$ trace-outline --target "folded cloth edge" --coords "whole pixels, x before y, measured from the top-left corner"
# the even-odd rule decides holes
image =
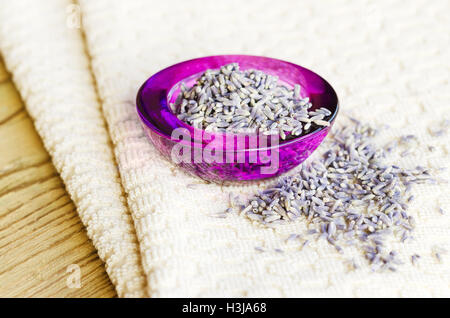
[[[120,297],[146,297],[145,280],[142,271],[141,260],[138,250],[134,227],[125,201],[104,120],[102,116],[80,30],[67,25],[67,10],[73,2],[49,0],[44,2],[26,1],[3,2],[0,8],[0,48],[8,70],[12,73],[14,81],[34,122],[36,128],[52,158],[53,163],[60,174],[94,245],[98,251],[100,257],[106,264],[106,270]]]

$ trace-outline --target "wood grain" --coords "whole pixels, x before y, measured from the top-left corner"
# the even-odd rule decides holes
[[[96,251],[88,237],[74,206],[39,137],[35,130],[31,121],[3,63],[0,58],[0,297],[114,297],[116,293],[105,271],[104,265],[97,255]],[[72,274],[66,270],[70,264],[77,264],[81,270],[81,288],[68,288],[67,281]]]

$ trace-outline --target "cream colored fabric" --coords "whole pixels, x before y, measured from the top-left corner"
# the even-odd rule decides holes
[[[431,254],[440,249],[449,249],[450,233],[449,216],[437,213],[438,205],[450,212],[449,185],[422,185],[415,188],[417,200],[410,209],[417,221],[415,240],[402,245],[393,243],[405,264],[395,273],[372,273],[367,265],[356,271],[349,271],[345,261],[354,258],[363,265],[359,251],[348,249],[342,256],[324,242],[314,242],[303,250],[298,245],[283,242],[290,233],[305,233],[305,223],[301,222],[275,230],[264,228],[234,214],[224,220],[209,216],[224,210],[228,204],[228,191],[252,193],[256,186],[226,187],[202,183],[178,170],[162,158],[146,138],[135,111],[135,97],[138,88],[146,78],[165,66],[190,58],[214,54],[237,53],[264,55],[288,60],[314,70],[329,80],[339,93],[342,109],[372,124],[390,126],[380,138],[383,142],[408,133],[418,134],[420,143],[411,148],[413,155],[396,159],[399,164],[412,167],[416,165],[445,166],[449,161],[448,136],[432,138],[427,129],[445,118],[450,119],[449,54],[449,18],[450,3],[446,1],[295,1],[208,1],[80,0],[89,50],[122,179],[134,220],[150,296],[381,296],[450,296],[449,254],[441,254],[441,263]],[[413,266],[408,258],[415,252],[422,256],[418,265]],[[266,253],[256,252],[255,246],[264,246]],[[198,182],[198,188],[192,189],[185,186]],[[435,145],[436,151],[429,152],[427,145]],[[284,253],[276,253],[273,248],[283,248]],[[443,172],[442,177],[449,177],[448,172]]]
[[[13,74],[13,78],[40,135],[77,208],[79,214],[100,256],[106,262],[106,269],[120,296],[139,297],[147,295],[144,288],[146,283],[142,271],[133,224],[125,203],[105,124],[102,117],[80,31],[71,27],[68,14],[71,10],[70,1],[52,0],[39,1],[3,0],[0,4],[0,49],[8,68]]]

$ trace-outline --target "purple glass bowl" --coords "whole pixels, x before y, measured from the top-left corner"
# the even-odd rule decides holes
[[[265,57],[242,55],[221,55],[194,59],[179,63],[162,70],[148,79],[141,87],[137,95],[137,111],[142,121],[145,132],[154,145],[164,156],[189,172],[203,179],[219,183],[232,181],[253,180],[273,177],[288,171],[301,163],[318,147],[330,130],[338,112],[338,98],[333,88],[323,78],[306,68],[284,61]],[[305,135],[289,140],[279,142],[278,137],[267,140],[267,136],[263,136],[210,132],[196,129],[179,120],[171,109],[180,91],[180,85],[183,81],[188,87],[192,86],[196,78],[208,69],[219,69],[222,65],[238,62],[241,70],[257,69],[278,77],[283,84],[291,87],[295,84],[300,84],[302,97],[309,97],[312,104],[312,110],[323,107],[331,111],[330,126],[319,128]]]

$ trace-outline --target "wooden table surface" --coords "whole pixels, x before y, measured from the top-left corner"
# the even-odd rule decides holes
[[[15,87],[0,58],[0,297],[114,297],[116,293],[107,275],[103,264],[89,239],[73,204],[39,137]],[[68,288],[72,273],[67,267],[75,263],[81,270],[81,288]]]

